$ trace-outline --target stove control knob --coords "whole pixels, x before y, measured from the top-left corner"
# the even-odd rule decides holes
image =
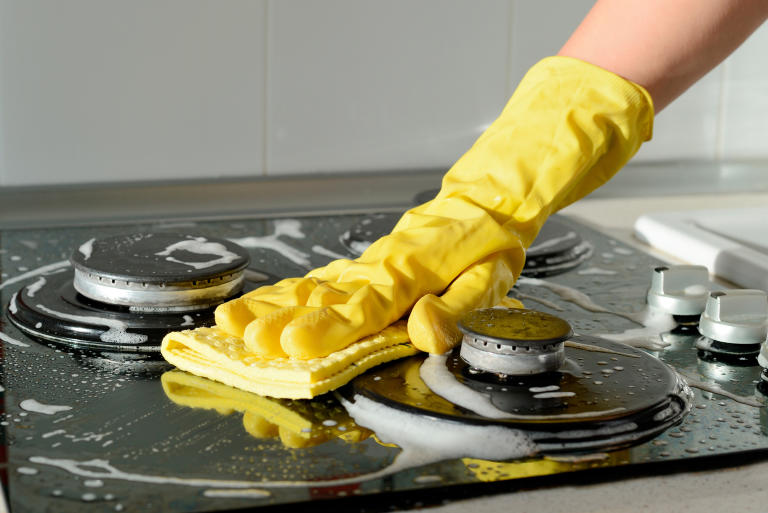
[[[710,293],[707,301],[705,310],[701,317],[699,325],[699,332],[704,336],[715,341],[734,344],[759,344],[765,341],[768,331],[768,295],[764,290],[738,290],[716,291]]]
[[[671,314],[680,316],[699,315],[704,311],[710,287],[708,270],[705,266],[689,265],[678,265],[676,266],[661,266],[654,269],[650,288],[647,295],[647,303],[651,306]]]
[[[757,360],[759,365],[764,369],[768,370],[768,342],[764,342],[761,347]]]

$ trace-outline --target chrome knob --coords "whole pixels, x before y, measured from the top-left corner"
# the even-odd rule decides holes
[[[650,288],[647,295],[647,303],[652,307],[657,308],[670,314],[684,316],[701,314],[705,308],[710,287],[708,270],[705,266],[691,265],[679,265],[675,266],[662,266],[654,268]]]
[[[765,341],[768,331],[768,294],[761,290],[742,289],[742,290],[714,291],[709,294],[704,312],[701,317],[699,325],[699,332],[704,336],[715,341],[733,344],[759,344]]]

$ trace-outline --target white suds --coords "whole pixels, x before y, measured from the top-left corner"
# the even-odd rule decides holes
[[[571,348],[595,352],[608,353],[619,355],[632,358],[640,358],[640,355],[638,355],[621,352],[616,351],[598,346],[594,345],[577,342],[571,340],[567,340],[564,345]]]
[[[454,404],[488,418],[507,418],[512,415],[495,407],[491,402],[489,396],[476,391],[457,381],[455,377],[446,367],[447,356],[430,354],[420,366],[420,376],[423,382],[436,394]]]
[[[530,387],[529,390],[530,392],[535,393],[549,392],[556,391],[560,389],[560,387],[556,385],[549,385],[551,386],[537,387]]]
[[[545,392],[533,395],[533,397],[537,399],[557,398],[566,397],[572,397],[576,395],[574,392],[560,391],[562,392]]]
[[[729,398],[739,403],[754,407],[760,408],[764,406],[760,401],[752,397],[743,396],[726,391],[719,386],[701,381],[685,373],[679,372],[683,377],[689,386],[695,388]]]
[[[179,325],[181,326],[194,326],[194,322],[193,318],[189,315],[183,315],[183,319],[185,321]]]
[[[234,238],[229,240],[246,248],[259,248],[270,249],[284,256],[298,265],[308,269],[311,265],[309,255],[287,244],[279,239],[280,235],[298,239],[306,237],[301,230],[301,225],[298,220],[288,219],[284,220],[276,220],[274,223],[275,230],[273,234],[259,237],[254,236],[241,238]]]
[[[582,275],[614,275],[618,273],[613,270],[602,269],[597,267],[591,267],[577,271],[577,274]]]
[[[408,413],[394,409],[357,394],[353,403],[342,399],[342,403],[358,425],[372,429],[379,440],[385,443],[393,443],[403,449],[390,467],[391,472],[443,460],[467,457],[500,461],[531,456],[537,452],[537,446],[524,431],[493,425],[479,426],[444,420],[438,420],[432,417]]]
[[[513,291],[516,298],[522,301],[527,300],[531,300],[536,302],[553,310],[558,311],[565,311],[562,307],[554,303],[547,300],[523,293],[518,290],[514,289]]]
[[[58,405],[49,405],[41,403],[34,399],[28,399],[21,401],[20,406],[23,409],[30,412],[39,413],[49,415],[53,415],[60,412],[71,410],[72,406]]]
[[[627,248],[619,247],[615,247],[613,250],[616,254],[628,256],[634,254],[634,251],[631,250]]]
[[[14,292],[14,293],[11,298],[9,304],[9,311],[14,314],[17,313],[18,309],[16,301],[18,292]]]
[[[34,475],[38,474],[38,470],[34,468],[30,467],[18,467],[16,471],[20,474],[29,475]]]
[[[95,238],[91,238],[91,239],[82,244],[78,249],[78,250],[83,256],[86,261],[91,257],[93,250],[93,245],[95,241]]]
[[[265,498],[271,496],[270,492],[266,490],[255,488],[250,488],[246,489],[238,489],[234,490],[230,489],[209,489],[204,491],[203,494],[205,497],[218,498]]]
[[[649,307],[635,315],[636,321],[644,326],[640,328],[628,329],[621,333],[605,333],[595,335],[602,338],[626,344],[633,347],[642,348],[654,351],[662,350],[670,344],[662,339],[661,333],[671,330],[676,326],[676,322],[671,314],[666,313],[658,309]]]
[[[45,277],[40,277],[38,280],[27,286],[26,291],[27,296],[31,298],[45,285],[46,281]]]
[[[83,484],[87,487],[101,487],[105,484],[102,480],[98,479],[94,479],[90,480],[85,480]]]
[[[536,287],[543,287],[548,289],[557,294],[561,299],[575,304],[585,310],[596,313],[607,313],[623,317],[636,323],[641,324],[645,314],[643,312],[637,313],[630,313],[614,311],[597,304],[586,294],[574,288],[559,284],[535,278],[519,277],[518,283],[524,284]]]
[[[349,258],[345,256],[323,247],[319,245],[312,245],[312,251],[318,254],[334,259],[344,259]]]
[[[62,429],[58,429],[41,435],[42,438],[49,438],[58,435],[66,433],[66,431]]]
[[[244,269],[244,276],[246,280],[254,282],[262,282],[268,280],[269,276],[261,272],[251,269]]]
[[[7,343],[21,347],[30,347],[29,344],[19,341],[9,336],[2,332],[0,332],[0,340]]]
[[[41,304],[37,304],[37,308],[57,318],[72,320],[106,326],[110,329],[100,335],[100,341],[125,344],[140,344],[147,340],[147,335],[134,333],[129,333],[126,331],[127,327],[124,322],[116,320],[93,316],[82,316],[63,313],[52,310]]]
[[[414,482],[418,484],[422,484],[442,482],[443,481],[443,477],[439,475],[422,475],[414,478]]]
[[[161,256],[165,256],[167,261],[189,266],[198,269],[203,269],[221,264],[228,264],[240,258],[237,254],[230,251],[222,244],[217,242],[209,242],[203,237],[196,237],[174,243],[169,246],[164,250],[154,254]],[[182,260],[171,255],[177,251],[184,251],[200,255],[209,255],[215,258],[200,262]]]
[[[527,253],[539,251],[556,245],[564,241],[576,238],[577,236],[576,232],[570,231],[565,236],[548,239],[538,244],[533,245],[528,248]]]
[[[355,253],[362,254],[374,243],[371,241],[358,241],[350,241],[349,244],[350,247]]]
[[[9,285],[25,280],[31,277],[50,273],[70,266],[69,260],[64,260],[62,261],[56,262],[27,272],[9,279],[5,280],[0,283],[0,289],[2,289]]]

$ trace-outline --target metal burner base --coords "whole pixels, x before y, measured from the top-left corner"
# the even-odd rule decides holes
[[[493,373],[473,373],[469,365],[460,357],[458,347],[449,355],[437,386],[429,387],[422,376],[427,357],[419,355],[387,365],[357,378],[340,392],[351,401],[359,395],[402,411],[470,424],[497,425],[524,430],[536,443],[542,453],[549,454],[612,450],[630,446],[652,438],[683,419],[691,409],[692,391],[671,368],[647,353],[622,344],[591,337],[576,337],[582,347],[593,346],[603,351],[570,348],[565,362],[560,370],[531,376],[509,376],[504,379]],[[463,391],[456,398],[469,396],[473,400],[463,403],[446,400],[459,386]]]

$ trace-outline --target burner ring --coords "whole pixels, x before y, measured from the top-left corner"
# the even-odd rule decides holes
[[[75,269],[73,284],[78,292],[91,299],[109,304],[127,306],[133,311],[184,311],[202,309],[216,305],[233,296],[242,289],[244,278],[243,271],[211,279],[170,284],[161,283],[157,284],[145,282],[113,279]]]
[[[566,321],[552,315],[532,310],[488,308],[470,312],[459,323],[459,328],[464,334],[460,351],[460,357],[474,369],[504,375],[529,375],[554,371],[561,367],[565,360],[564,344],[573,334],[571,327]]]

